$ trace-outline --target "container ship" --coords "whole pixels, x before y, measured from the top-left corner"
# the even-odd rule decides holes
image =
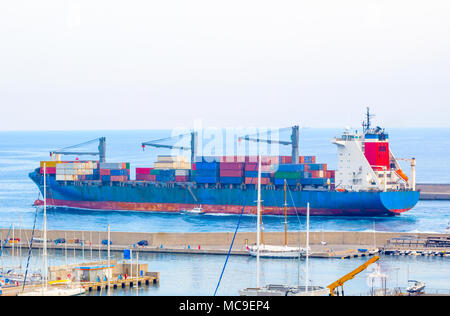
[[[197,156],[197,132],[191,132],[191,146],[187,149],[191,151],[190,161],[182,156],[160,155],[150,168],[136,168],[136,179],[130,178],[130,164],[106,162],[106,138],[99,138],[99,152],[73,152],[65,150],[51,152],[51,161],[41,161],[40,167],[28,174],[43,193],[44,173],[47,187],[46,202],[50,207],[92,210],[140,211],[157,212],[181,212],[191,209],[200,209],[205,213],[239,214],[244,210],[244,214],[256,214],[257,176],[258,159],[261,159],[261,198],[263,202],[263,213],[267,215],[304,215],[309,201],[311,215],[329,216],[393,216],[409,210],[418,202],[420,193],[415,189],[415,159],[396,159],[389,147],[389,135],[380,127],[371,128],[370,115],[369,110],[361,132],[346,129],[340,136],[331,140],[337,146],[338,170],[327,170],[327,164],[317,162],[315,156],[298,156],[299,126],[292,127],[291,141],[279,143],[292,145],[292,156]],[[61,155],[99,155],[98,160],[81,160],[67,161],[61,160]],[[401,170],[398,160],[408,160],[411,165],[410,178]],[[172,148],[176,146],[163,145],[159,140],[143,143],[142,147]],[[247,136],[241,139],[248,141],[271,141]],[[37,204],[44,202],[38,199]]]

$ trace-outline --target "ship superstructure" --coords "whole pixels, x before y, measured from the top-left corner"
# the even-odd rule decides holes
[[[348,127],[341,136],[331,140],[337,146],[338,154],[338,166],[335,177],[336,190],[359,191],[382,191],[415,190],[415,159],[404,159],[411,161],[411,180],[403,173],[397,160],[391,151],[389,145],[389,135],[381,127],[371,128],[370,123],[370,114],[368,109],[367,115],[367,119],[363,124],[363,132],[351,131]]]

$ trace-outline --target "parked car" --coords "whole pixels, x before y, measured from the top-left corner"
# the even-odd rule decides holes
[[[5,238],[4,243],[19,243],[20,241],[20,239],[18,238],[11,238],[8,240],[7,241]]]
[[[109,240],[106,239],[102,240],[102,245],[108,245],[108,241]],[[112,243],[110,239],[109,244],[110,246]]]
[[[146,240],[142,240],[137,243],[139,247],[140,246],[148,246],[148,241]]]
[[[59,238],[55,240],[54,241],[56,245],[60,244],[64,244],[66,242],[64,238]]]

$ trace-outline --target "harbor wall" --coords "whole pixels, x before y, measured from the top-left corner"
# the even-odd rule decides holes
[[[450,184],[416,184],[416,189],[421,191],[420,198],[420,200],[450,200]]]
[[[174,248],[196,248],[200,245],[201,247],[228,248],[233,238],[233,233],[229,232],[179,233],[165,233],[111,232],[111,241],[113,246],[124,246],[129,247],[141,240],[148,240],[148,247],[165,248],[171,247]],[[359,245],[374,246],[380,247],[386,244],[389,239],[404,236],[412,236],[422,238],[433,236],[445,236],[445,234],[415,233],[375,232],[310,232],[310,245],[319,245],[323,240],[329,245],[350,245],[355,246]],[[48,239],[53,241],[59,238],[65,238],[68,244],[74,244],[75,239],[84,240],[84,247],[89,247],[91,242],[94,245],[101,245],[101,241],[107,239],[107,231],[47,231]],[[234,245],[234,249],[243,247],[247,244],[256,244],[256,232],[239,232],[236,237]],[[285,236],[283,232],[264,232],[262,236],[263,242],[267,244],[274,244],[283,245]],[[288,232],[288,244],[294,246],[299,245],[299,236],[301,245],[305,245],[306,237],[306,232]],[[21,243],[28,243],[31,236],[31,230],[22,230],[20,233],[17,229],[14,236],[21,239]],[[3,241],[6,237],[9,229],[0,229],[0,236]],[[35,231],[35,238],[41,238],[41,231]]]

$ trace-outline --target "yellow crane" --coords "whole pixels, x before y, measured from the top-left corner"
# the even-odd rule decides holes
[[[334,296],[335,294],[335,290],[339,287],[341,287],[342,294],[342,296],[344,292],[343,289],[343,284],[347,281],[352,279],[358,274],[363,271],[370,265],[374,263],[379,260],[379,256],[375,256],[354,270],[327,286],[330,290],[330,296]]]

